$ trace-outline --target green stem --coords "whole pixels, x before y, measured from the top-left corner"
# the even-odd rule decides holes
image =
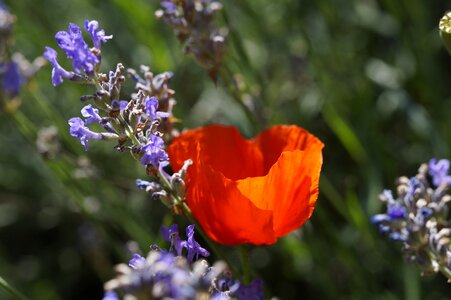
[[[451,270],[446,267],[440,265],[439,268],[440,272],[446,277],[447,277],[448,281],[448,283],[451,283]]]
[[[1,288],[7,292],[15,299],[22,300],[26,300],[27,298],[22,294],[10,285],[5,279],[0,276],[0,288]]]
[[[240,258],[242,269],[242,282],[246,285],[250,283],[251,275],[251,271],[249,259],[249,253],[247,248],[246,245],[243,245],[239,247],[240,253]]]
[[[448,268],[442,265],[442,260],[433,252],[429,249],[427,252],[429,256],[431,259],[440,262],[438,263],[439,267],[439,271],[448,279],[448,283],[451,283],[451,270]]]
[[[127,136],[132,140],[133,144],[134,144],[137,146],[141,145],[141,144],[136,137],[134,133],[134,129],[127,123],[122,114],[119,113],[119,119],[123,126],[124,126]]]

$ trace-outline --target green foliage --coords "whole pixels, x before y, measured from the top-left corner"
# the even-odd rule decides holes
[[[451,155],[451,87],[450,83],[451,59],[440,41],[438,22],[447,8],[442,1],[335,0],[301,1],[225,1],[222,22],[230,26],[227,65],[241,73],[247,94],[266,112],[270,124],[291,123],[306,127],[326,144],[318,205],[311,220],[300,230],[283,238],[275,246],[250,248],[250,263],[267,284],[268,294],[287,299],[446,299],[450,289],[443,276],[421,277],[416,268],[403,262],[399,245],[382,238],[369,222],[369,217],[379,211],[378,193],[393,186],[394,179],[401,175],[414,175],[419,164],[433,157],[450,159]],[[145,176],[141,166],[129,156],[113,151],[113,145],[91,142],[89,154],[68,133],[67,118],[80,115],[79,95],[91,93],[87,88],[69,83],[53,88],[50,79],[51,68],[47,65],[21,93],[22,105],[15,114],[1,112],[0,123],[0,275],[30,299],[101,299],[103,282],[112,277],[114,264],[128,260],[128,251],[138,247],[146,251],[150,244],[163,243],[159,233],[161,223],[169,224],[174,217],[158,202],[154,202],[135,188],[134,179]],[[170,29],[153,16],[159,1],[42,0],[38,1],[6,1],[11,12],[16,15],[15,48],[31,59],[42,54],[46,45],[55,46],[54,33],[67,28],[69,22],[82,23],[84,19],[96,19],[114,39],[103,47],[103,71],[107,71],[120,61],[127,67],[139,68],[139,64],[149,65],[154,73],[170,70],[174,72],[173,86],[178,102],[175,113],[187,128],[208,123],[226,123],[235,125],[249,136],[254,133],[245,115],[218,83],[216,87],[191,57],[185,56]],[[57,126],[62,151],[52,160],[43,159],[34,146],[38,130],[49,125]],[[87,179],[73,174],[83,166],[95,172]],[[89,164],[82,166],[79,158],[89,158]],[[230,253],[230,259],[238,264],[238,259]],[[0,290],[0,299],[9,297]],[[232,252],[230,248],[223,247],[225,253]]]

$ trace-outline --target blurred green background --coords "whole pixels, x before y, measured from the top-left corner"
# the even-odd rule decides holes
[[[251,248],[251,264],[268,288],[267,296],[277,296],[283,299],[450,299],[450,288],[443,276],[421,277],[417,268],[404,262],[400,251],[401,245],[381,237],[368,218],[382,209],[377,197],[384,187],[393,189],[395,178],[402,175],[413,176],[419,165],[433,157],[450,159],[451,139],[451,59],[441,43],[437,27],[440,18],[449,7],[445,1],[399,0],[278,0],[255,0],[251,1],[224,1],[224,14],[218,16],[219,24],[230,24],[227,65],[242,76],[249,96],[265,109],[270,124],[288,123],[303,126],[320,138],[326,145],[318,204],[312,219],[300,230],[281,239],[276,245]],[[102,299],[102,283],[113,277],[113,264],[128,261],[131,252],[140,249],[145,252],[151,243],[166,246],[159,234],[161,223],[169,224],[174,219],[163,206],[136,189],[134,180],[145,177],[143,168],[128,155],[113,151],[113,144],[91,141],[89,153],[68,134],[67,118],[78,116],[82,105],[78,97],[94,92],[89,88],[67,82],[53,89],[50,80],[51,67],[46,65],[21,93],[22,105],[16,114],[0,113],[0,275],[31,299]],[[43,53],[45,45],[57,48],[53,35],[60,30],[66,30],[69,22],[80,24],[86,19],[95,19],[114,39],[103,46],[102,71],[113,70],[117,61],[136,69],[141,64],[149,65],[154,73],[170,70],[174,72],[172,84],[178,104],[175,113],[187,128],[210,123],[234,124],[250,137],[252,129],[244,114],[221,86],[212,83],[203,69],[190,57],[185,55],[169,27],[154,17],[154,11],[160,6],[157,0],[77,0],[12,1],[5,1],[11,12],[17,16],[14,48],[31,60]],[[53,125],[57,127],[60,150],[52,159],[45,159],[38,153],[35,140],[39,129]],[[233,247],[223,249],[236,261]],[[60,51],[62,65],[70,67]],[[9,299],[7,294],[0,290],[0,299]]]

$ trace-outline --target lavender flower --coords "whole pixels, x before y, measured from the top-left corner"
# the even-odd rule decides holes
[[[159,118],[165,118],[169,117],[169,113],[157,111],[159,102],[156,97],[148,97],[145,101],[145,111],[151,121],[153,121]]]
[[[162,7],[164,7],[167,12],[174,13],[177,11],[177,7],[173,2],[169,1],[161,1],[161,3],[160,3]]]
[[[102,120],[102,119],[99,114],[99,110],[95,108],[93,108],[91,104],[88,105],[82,108],[81,112],[82,116],[86,118],[85,123],[87,125],[88,125],[94,122],[96,123],[100,123]]]
[[[119,298],[117,294],[115,292],[111,291],[106,291],[103,296],[102,300],[119,300]]]
[[[111,104],[112,109],[121,111],[125,109],[126,109],[127,106],[129,102],[124,100],[119,100],[121,101],[115,100],[113,100]]]
[[[86,152],[88,149],[88,140],[91,139],[95,139],[100,140],[103,138],[102,134],[91,131],[90,129],[86,127],[84,121],[77,117],[75,118],[71,118],[68,123],[69,123],[70,127],[70,132],[71,136],[75,137],[80,139],[81,144],[84,146]]]
[[[82,35],[82,31],[80,27],[74,23],[70,23],[67,31],[61,31],[55,34],[55,38],[60,48],[64,50],[68,58],[72,60],[73,69],[79,74],[82,70],[86,73],[90,73],[94,71],[94,67],[99,63],[99,58],[92,52],[90,50]]]
[[[248,285],[240,285],[237,292],[238,299],[257,300],[262,300],[264,299],[263,286],[263,281],[260,279],[255,279]]]
[[[105,283],[105,292],[103,300],[118,300],[118,290],[124,295],[124,299],[134,299],[139,295],[145,299],[182,299],[186,300],[207,299],[254,299],[259,300],[263,297],[261,281],[254,281],[248,286],[242,285],[237,281],[231,278],[226,266],[223,262],[217,262],[211,266],[204,260],[199,260],[191,262],[181,255],[176,256],[172,251],[166,252],[156,246],[144,257],[135,253],[128,266],[124,264],[116,266],[117,277]],[[165,239],[172,242],[178,235],[178,226],[174,224],[168,228],[162,227],[162,234]],[[192,239],[193,228],[192,224],[186,229]]]
[[[447,205],[451,200],[451,196],[447,194],[448,188],[448,176],[449,161],[432,159],[428,164],[424,164],[420,167],[417,176],[410,178],[402,177],[397,180],[397,198],[395,199],[390,191],[386,190],[378,197],[387,207],[386,213],[376,215],[371,218],[372,222],[377,225],[381,233],[396,241],[401,241],[403,245],[403,251],[408,260],[417,263],[421,269],[423,274],[428,274],[440,271],[451,280],[451,244],[449,243],[451,232],[447,218],[448,209]],[[428,179],[428,173],[432,178],[432,183],[436,188],[434,189]]]
[[[200,254],[201,255],[205,257],[208,257],[210,254],[207,250],[200,246],[200,244],[194,240],[194,225],[191,225],[186,228],[187,241],[184,242],[183,245],[188,251],[187,259],[191,262],[195,259],[197,260]]]
[[[67,71],[63,67],[62,68],[58,62],[57,57],[57,53],[53,48],[47,47],[46,46],[46,50],[43,55],[52,65],[53,66],[52,73],[52,82],[53,86],[57,86],[63,82],[63,78],[70,79],[74,78],[75,77],[75,73]]]
[[[222,9],[222,5],[219,1],[205,0],[194,3],[193,1],[185,1],[167,0],[161,2],[162,9],[156,11],[155,15],[159,18],[163,19],[173,28],[178,39],[184,46],[185,53],[191,53],[201,65],[207,69],[211,78],[215,80],[225,52],[224,46],[226,37],[225,30],[219,30],[215,25],[213,15]]]
[[[77,25],[73,23],[70,23],[67,31],[60,31],[56,33],[55,38],[60,48],[65,52],[67,57],[72,61],[72,66],[75,73],[67,71],[58,64],[56,51],[53,49],[47,46],[44,55],[53,66],[52,77],[52,84],[55,86],[62,83],[62,78],[74,80],[82,80],[89,81],[89,78],[93,77],[95,69],[100,64],[100,44],[112,38],[112,36],[106,36],[104,30],[98,30],[98,22],[94,20],[91,21],[85,20],[85,28],[91,36],[95,48],[91,50],[85,41],[82,35],[82,29]]]
[[[168,229],[166,226],[162,226],[161,233],[163,238],[171,243],[169,251],[174,254],[178,256],[182,256],[182,251],[184,246],[180,238],[178,230],[178,226],[177,224],[173,224]]]
[[[450,166],[450,161],[446,159],[442,159],[438,161],[435,159],[431,159],[429,162],[429,173],[432,177],[433,185],[438,186],[443,183],[446,183],[447,185],[451,185],[451,175],[448,175]]]
[[[44,65],[44,59],[41,57],[37,57],[33,62],[29,62],[20,52],[15,52],[12,46],[14,44],[13,35],[13,30],[16,19],[16,16],[10,13],[5,5],[0,0],[0,94],[3,94],[3,99],[8,102],[6,106],[8,112],[14,112],[19,106],[21,102],[16,98],[19,94],[21,88],[30,78],[34,76],[39,69]]]
[[[142,267],[146,262],[146,259],[140,255],[138,254],[134,254],[133,258],[130,260],[128,265],[132,268],[134,269],[138,269]]]
[[[140,189],[145,190],[150,186],[152,185],[152,182],[147,181],[139,179],[137,179],[136,182],[136,186]]]
[[[15,16],[10,13],[5,5],[1,2],[0,3],[0,43],[0,52],[1,52],[5,51],[4,46],[6,46],[6,41],[3,39],[7,39],[13,28],[13,26],[15,22]]]
[[[168,156],[164,149],[164,142],[162,138],[158,136],[154,135],[150,135],[147,144],[141,147],[143,154],[141,158],[141,164],[146,165],[152,164],[156,169],[161,161],[168,160]]]
[[[93,42],[94,47],[100,50],[101,45],[102,41],[104,43],[108,41],[106,40],[112,39],[112,35],[107,36],[105,35],[105,31],[103,29],[99,30],[98,31],[99,24],[98,26],[98,21],[94,20],[90,21],[89,20],[85,20],[84,25],[85,29],[90,35]]]
[[[10,62],[8,63],[0,64],[0,72],[3,76],[2,88],[6,93],[10,95],[15,96],[19,94],[20,87],[24,84],[24,78],[20,72],[19,67],[16,62]]]

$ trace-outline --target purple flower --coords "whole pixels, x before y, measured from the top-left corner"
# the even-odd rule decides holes
[[[414,220],[416,224],[420,226],[424,226],[429,219],[430,219],[433,214],[433,210],[431,208],[427,207],[421,207],[416,215]]]
[[[141,163],[144,165],[152,164],[154,167],[158,168],[160,161],[168,160],[168,156],[164,149],[164,142],[162,138],[154,135],[150,135],[149,140],[147,144],[141,147],[141,149],[144,153],[141,159]]]
[[[151,182],[139,179],[136,179],[136,184],[139,189],[144,190],[149,186],[151,185]]]
[[[182,242],[184,248],[185,247],[186,248],[188,252],[187,256],[187,260],[191,262],[192,262],[195,256],[196,260],[200,254],[201,255],[205,257],[209,256],[210,254],[207,250],[200,246],[200,244],[194,240],[194,225],[189,225],[186,229],[187,241]]]
[[[99,140],[103,138],[102,134],[93,132],[88,128],[85,125],[85,124],[81,118],[75,117],[76,118],[71,118],[68,122],[70,126],[70,132],[71,136],[75,137],[80,139],[81,144],[84,146],[86,152],[88,149],[88,140],[91,139],[95,139]]]
[[[229,294],[228,292],[218,291],[216,292],[215,292],[211,295],[210,300],[229,300],[230,298],[228,294]]]
[[[442,159],[438,161],[435,159],[431,159],[429,162],[429,174],[431,175],[433,183],[435,186],[439,186],[440,184],[445,183],[449,185],[451,185],[451,177],[449,174],[448,176],[450,165],[450,161],[446,159]]]
[[[182,255],[183,245],[181,240],[179,236],[178,226],[177,224],[173,224],[168,229],[166,226],[162,226],[161,233],[163,238],[171,243],[170,250],[168,251],[172,252],[175,252],[177,256],[181,256]]]
[[[180,234],[179,233],[178,226],[177,224],[174,224],[169,227],[169,228],[163,225],[161,229],[161,234],[163,238],[167,241],[171,242],[171,236]]]
[[[3,2],[3,1],[0,0],[0,10],[8,11],[7,10],[7,9]]]
[[[240,286],[237,292],[238,300],[262,300],[264,299],[263,286],[263,281],[260,279],[255,279],[248,285],[240,285]]]
[[[71,22],[69,26],[67,31],[61,31],[55,34],[55,38],[60,48],[64,50],[68,58],[72,60],[73,67],[74,71],[79,72],[84,71],[85,73],[89,73],[93,72],[95,67],[99,62],[99,58],[92,52],[90,50],[87,44],[84,40],[82,34],[81,28],[77,25]]]
[[[389,205],[387,209],[387,215],[391,220],[395,220],[404,219],[406,216],[407,215],[406,208],[399,205]]]
[[[66,70],[60,66],[57,60],[57,53],[53,48],[47,47],[43,55],[52,65],[53,66],[52,75],[52,82],[53,86],[57,86],[63,82],[63,78],[69,79],[73,78],[75,74]]]
[[[2,87],[5,92],[13,96],[18,95],[20,88],[23,84],[24,80],[22,76],[19,71],[20,71],[18,66],[15,62],[11,62],[9,63],[1,64],[0,67],[4,69]]]
[[[102,300],[119,300],[119,298],[117,294],[113,291],[106,291],[103,296]]]
[[[404,200],[405,205],[410,206],[415,200],[415,193],[417,189],[421,188],[420,183],[420,181],[415,177],[411,177],[407,185],[408,189],[407,190],[406,196]]]
[[[158,118],[165,118],[169,117],[169,113],[157,111],[159,103],[157,98],[155,97],[148,97],[145,101],[145,111],[146,113],[149,117],[151,121],[153,121]]]
[[[377,225],[381,224],[382,223],[386,223],[390,221],[391,220],[389,216],[385,214],[377,214],[371,217],[371,223]]]
[[[129,102],[124,100],[119,100],[121,101],[115,100],[114,99],[111,103],[111,107],[115,110],[120,110],[120,111],[124,110],[127,106]]]
[[[103,29],[99,30],[98,31],[99,24],[98,26],[98,21],[94,20],[90,21],[89,20],[85,20],[84,25],[85,29],[90,35],[93,42],[94,47],[100,50],[101,45],[102,41],[104,44],[107,40],[112,39],[112,35],[107,36],[105,35],[105,31]]]
[[[88,125],[94,122],[99,123],[103,120],[102,119],[98,113],[99,113],[99,110],[95,108],[93,108],[91,104],[89,104],[82,108],[81,112],[82,116],[86,118],[85,123],[87,125]]]
[[[159,4],[165,8],[167,12],[175,12],[177,9],[176,5],[173,2],[169,1],[161,1],[161,3]]]
[[[138,254],[134,254],[133,258],[129,261],[128,265],[135,270],[140,268],[146,264],[146,260],[145,258]]]

